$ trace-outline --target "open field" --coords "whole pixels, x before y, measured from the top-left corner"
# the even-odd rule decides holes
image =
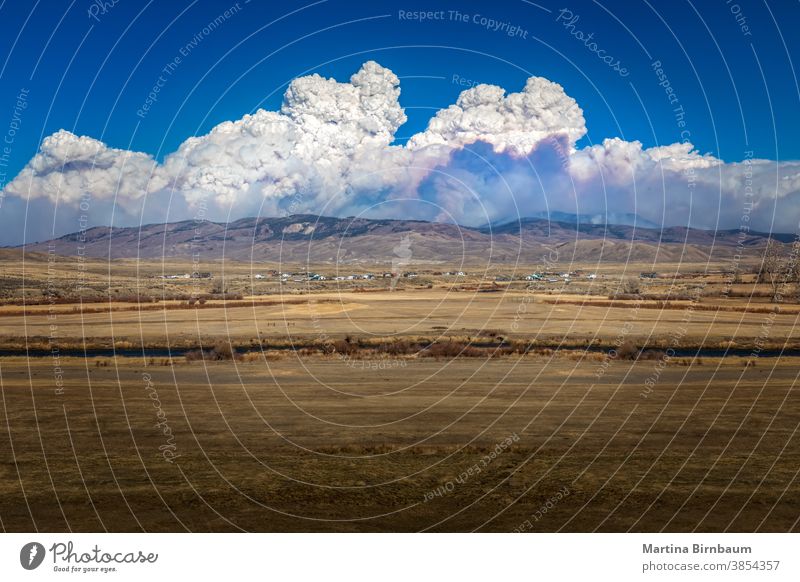
[[[175,304],[102,304],[31,306],[20,316],[9,307],[0,316],[0,349],[25,349],[142,348],[193,348],[211,344],[221,337],[241,348],[318,345],[330,339],[351,336],[365,341],[422,338],[427,341],[446,341],[450,338],[475,338],[488,330],[523,343],[552,347],[611,346],[621,333],[640,347],[691,347],[752,349],[758,341],[774,349],[800,347],[797,324],[800,312],[797,305],[774,305],[737,298],[670,301],[669,305],[649,300],[613,300],[605,298],[513,289],[490,293],[437,288],[370,293],[322,292],[300,297],[296,295],[246,298],[235,302],[211,302],[193,309]]]
[[[800,511],[800,409],[797,405],[800,305],[790,300],[771,304],[765,287],[746,274],[734,283],[719,266],[660,265],[659,277],[639,278],[649,265],[583,265],[569,281],[524,281],[520,275],[536,266],[451,277],[429,266],[391,288],[388,280],[336,281],[253,280],[253,266],[232,262],[210,279],[165,280],[159,273],[191,271],[190,263],[85,262],[76,278],[73,259],[40,259],[23,266],[8,258],[0,320],[0,526],[12,531],[239,531],[782,531],[797,530]]]
[[[392,268],[392,262],[341,264],[302,262],[193,261],[179,258],[165,258],[161,260],[105,259],[74,257],[0,249],[0,265],[3,275],[0,285],[0,305],[41,304],[91,302],[112,303],[131,299],[149,301],[182,301],[223,289],[232,294],[246,296],[279,295],[300,295],[319,292],[347,292],[359,289],[387,289],[392,283],[380,276]],[[412,279],[403,278],[395,285],[399,290],[425,288],[429,285],[469,291],[496,283],[516,289],[531,287],[544,292],[561,292],[605,296],[617,292],[624,281],[639,278],[640,273],[657,271],[660,277],[654,280],[641,280],[640,285],[645,292],[684,294],[701,285],[705,294],[718,295],[727,289],[738,296],[759,298],[766,288],[754,285],[752,272],[758,262],[758,251],[752,251],[742,263],[741,281],[733,282],[730,273],[730,262],[638,262],[631,260],[605,262],[599,255],[596,261],[574,261],[568,257],[552,264],[547,255],[532,255],[505,262],[486,261],[465,263],[458,260],[445,263],[414,262],[405,267],[419,275]],[[525,275],[546,269],[558,278],[561,272],[581,272],[568,283],[525,282]],[[326,281],[300,281],[293,275],[282,281],[277,273],[299,273],[314,272],[328,277]],[[336,276],[362,275],[368,273],[375,275],[373,280],[334,280]],[[210,274],[211,278],[163,278],[171,276],[182,277],[196,271]],[[586,279],[588,274],[596,274],[596,280]],[[446,276],[447,272],[464,274]]]
[[[139,359],[119,358],[107,367],[88,366],[82,359],[61,359],[62,391],[54,388],[52,361],[2,358],[3,404],[0,515],[5,530],[76,531],[256,530],[263,531],[510,531],[521,528],[536,531],[797,531],[800,506],[797,359],[765,359],[748,368],[740,358],[707,361],[700,367],[665,366],[647,398],[642,390],[656,363],[614,361],[598,376],[603,362],[543,357],[494,360],[409,361],[402,367],[364,370],[333,359],[294,357],[277,361],[204,363],[144,367]]]

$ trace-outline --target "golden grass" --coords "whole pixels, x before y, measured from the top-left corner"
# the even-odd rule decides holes
[[[336,359],[290,357],[272,361],[217,361],[170,367],[121,357],[105,366],[88,366],[79,358],[62,358],[63,393],[54,390],[51,360],[2,359],[5,412],[15,451],[12,459],[8,431],[0,435],[0,510],[6,530],[111,531],[233,531],[238,528],[257,531],[513,531],[558,489],[567,485],[572,493],[535,525],[539,531],[755,531],[788,531],[795,523],[800,494],[795,478],[800,455],[791,434],[800,421],[800,409],[782,403],[795,401],[797,359],[782,359],[777,365],[746,367],[744,359],[731,358],[701,366],[667,367],[646,399],[640,394],[655,362],[614,361],[598,377],[599,362],[540,357],[499,360],[409,361],[406,367],[371,370],[349,367]],[[455,480],[513,434],[519,438],[479,473],[426,503],[426,493]],[[159,451],[166,438],[157,429],[153,393],[171,429],[178,457],[169,463]]]

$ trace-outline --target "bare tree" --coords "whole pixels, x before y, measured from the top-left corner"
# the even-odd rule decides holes
[[[792,299],[796,302],[800,302],[800,239],[795,239],[792,248],[788,262],[787,274],[788,282],[793,284],[791,295]]]
[[[769,283],[777,273],[779,269],[780,257],[780,252],[778,248],[778,243],[770,237],[767,242],[757,274],[757,283]]]
[[[792,249],[788,257],[783,257],[782,246],[775,240],[769,237],[757,276],[757,282],[768,285],[772,302],[781,302],[789,289],[789,285],[793,285],[793,296],[796,300],[800,295],[797,283],[800,282],[800,264],[798,260],[798,252],[800,248],[797,241],[792,245]]]
[[[623,285],[623,289],[622,289],[625,294],[634,295],[638,295],[640,292],[640,285],[638,280],[631,278],[625,281]]]

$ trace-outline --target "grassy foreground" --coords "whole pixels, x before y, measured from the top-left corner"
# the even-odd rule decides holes
[[[660,366],[655,361],[603,361],[541,356],[496,359],[414,360],[380,369],[318,356],[304,358],[294,355],[275,361],[181,363],[173,366],[145,366],[142,360],[120,357],[101,367],[80,359],[62,358],[56,370],[51,359],[0,359],[3,383],[2,418],[7,427],[0,435],[0,516],[6,531],[75,531],[419,531],[788,531],[797,529],[800,504],[797,389],[797,359],[765,359],[750,367],[742,359],[706,360],[702,366]]]

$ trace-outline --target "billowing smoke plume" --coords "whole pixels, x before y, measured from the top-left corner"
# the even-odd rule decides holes
[[[203,136],[189,138],[160,165],[148,154],[110,148],[99,141],[62,130],[44,140],[39,152],[5,189],[6,203],[0,210],[0,222],[18,227],[11,214],[57,204],[59,213],[44,220],[51,230],[76,230],[73,218],[65,219],[81,205],[90,206],[92,223],[109,223],[112,210],[115,225],[191,218],[202,206],[205,218],[223,220],[245,216],[308,213],[327,215],[361,214],[442,220],[470,224],[504,221],[547,211],[600,214],[634,213],[655,224],[737,228],[746,208],[751,229],[795,231],[800,190],[800,163],[757,160],[729,163],[697,152],[689,142],[645,149],[641,143],[612,139],[578,150],[575,145],[587,132],[582,110],[560,85],[542,78],[529,78],[522,92],[507,94],[500,86],[480,85],[463,92],[455,104],[436,113],[424,131],[412,137],[405,146],[392,145],[398,128],[406,121],[396,74],[374,62],[366,62],[347,84],[315,75],[295,79],[287,89],[280,111],[259,110],[236,121],[222,123]]]
[[[143,197],[148,190],[157,190],[164,187],[166,183],[157,179],[148,184],[157,168],[156,162],[147,154],[111,148],[102,142],[88,137],[79,137],[65,130],[61,130],[43,140],[40,150],[21,172],[7,187],[5,193],[21,197],[43,198],[73,206],[87,195],[100,200],[115,198],[122,204]]]
[[[161,173],[192,202],[204,196],[223,206],[238,203],[264,205],[267,212],[274,213],[288,199],[298,200],[296,211],[311,210],[327,205],[330,214],[348,205],[359,192],[386,187],[400,176],[407,152],[390,146],[396,131],[407,120],[399,99],[399,80],[391,71],[369,61],[351,79],[350,83],[341,83],[315,75],[296,79],[288,86],[280,112],[259,111],[238,121],[220,124],[206,136],[189,139],[165,160]],[[388,174],[370,177],[377,167],[388,164]]]
[[[523,91],[506,96],[502,88],[490,85],[479,85],[463,92],[459,97],[456,104],[438,112],[430,122],[425,132],[413,136],[409,142],[409,148],[418,149],[435,144],[458,148],[480,141],[492,145],[495,153],[508,153],[518,156],[529,155],[543,139],[556,135],[567,135],[571,147],[587,133],[582,111],[574,100],[565,94],[561,86],[539,77],[531,77],[527,82]]]

